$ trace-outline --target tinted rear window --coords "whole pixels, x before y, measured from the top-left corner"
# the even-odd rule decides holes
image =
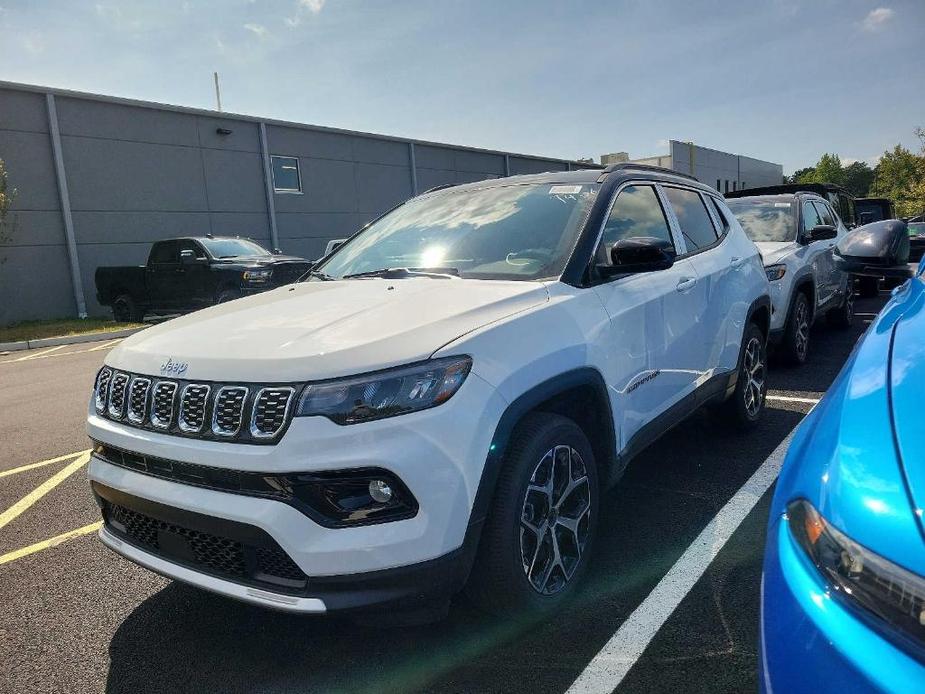
[[[711,218],[699,194],[690,190],[671,187],[665,187],[665,192],[678,220],[689,253],[715,243],[718,237]]]

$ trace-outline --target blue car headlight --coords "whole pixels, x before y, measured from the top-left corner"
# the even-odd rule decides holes
[[[295,416],[324,416],[341,425],[364,422],[426,409],[446,402],[458,391],[468,375],[473,362],[468,355],[438,359],[364,375],[308,384],[303,390]]]
[[[790,529],[794,537],[820,572],[834,594],[850,605],[860,607],[921,645],[925,645],[925,579],[895,564],[860,545],[834,527],[805,499],[790,502],[787,508]]]

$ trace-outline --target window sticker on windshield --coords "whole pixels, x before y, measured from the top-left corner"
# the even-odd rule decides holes
[[[582,189],[582,185],[552,185],[548,192],[549,195],[572,195],[579,194]]]
[[[783,202],[777,202],[779,203],[774,203],[774,207],[779,208],[789,208],[791,205],[791,203]]]

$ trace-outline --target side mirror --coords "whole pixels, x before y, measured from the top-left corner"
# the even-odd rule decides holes
[[[852,274],[879,277],[909,277],[911,273],[908,264],[910,245],[906,222],[899,220],[884,220],[859,227],[847,234],[838,242],[835,252],[835,264],[838,269]]]
[[[180,263],[184,265],[191,265],[196,263],[196,256],[194,251],[189,249],[185,249],[180,251]]]
[[[325,257],[332,253],[345,243],[347,239],[334,239],[336,240],[331,240],[327,243],[324,254]]]
[[[649,272],[664,270],[669,268],[673,265],[676,255],[670,243],[662,239],[650,237],[641,237],[620,240],[611,249],[610,253],[612,264],[598,264],[596,268],[599,274],[604,277],[611,277],[623,274]]]
[[[836,238],[837,234],[837,229],[835,226],[822,224],[823,225],[817,225],[807,232],[807,237],[809,242],[814,242]]]
[[[272,250],[272,254],[275,255],[281,255],[282,253],[281,249],[277,248],[273,248]]]

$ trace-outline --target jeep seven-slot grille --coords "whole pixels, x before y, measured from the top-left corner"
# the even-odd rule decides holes
[[[141,512],[105,500],[102,501],[106,523],[109,528],[139,547],[170,561],[191,565],[202,572],[233,580],[257,583],[276,590],[282,589],[286,592],[304,587],[307,583],[307,576],[280,546],[268,536],[265,542],[269,546],[258,546],[234,539],[158,519]]]
[[[132,426],[182,436],[242,443],[271,444],[277,442],[291,419],[297,388],[277,385],[207,383],[155,378],[118,371],[105,366],[97,377],[94,400],[98,415]]]

